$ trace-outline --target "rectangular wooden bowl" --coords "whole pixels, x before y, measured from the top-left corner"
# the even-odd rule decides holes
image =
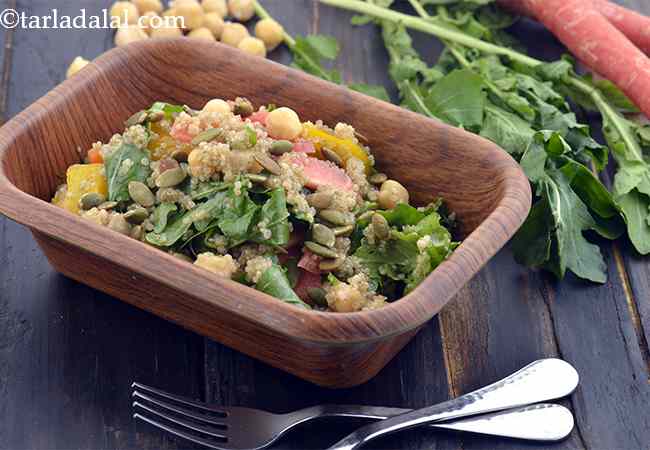
[[[111,50],[71,79],[58,86],[0,129],[0,213],[28,226],[54,268],[65,275],[319,385],[342,388],[357,385],[374,376],[511,237],[529,212],[531,193],[527,179],[513,159],[493,143],[479,137],[266,60],[250,57],[230,47],[184,39],[151,41]],[[131,114],[159,100],[199,107],[212,97],[230,99],[245,95],[256,105],[272,103],[293,107],[305,121],[321,119],[332,126],[341,120],[349,123],[368,138],[379,168],[408,187],[414,204],[424,204],[441,195],[458,218],[464,241],[455,252],[409,295],[379,310],[344,314],[315,312],[298,309],[236,282],[220,279],[210,273],[53,206],[48,203],[70,164],[79,162],[93,142],[108,140]]]

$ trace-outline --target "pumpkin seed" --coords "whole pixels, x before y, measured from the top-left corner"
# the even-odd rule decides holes
[[[336,237],[341,236],[346,236],[350,234],[354,230],[354,226],[352,225],[348,225],[344,226],[338,227],[332,229]]]
[[[317,287],[312,287],[307,289],[307,294],[312,301],[317,305],[322,306],[327,306],[326,296],[326,292],[323,288]]]
[[[178,168],[168,170],[162,173],[157,177],[156,182],[156,187],[162,188],[173,187],[183,182],[187,176],[186,171],[181,167],[176,167]]]
[[[375,173],[368,178],[369,182],[376,185],[380,185],[388,179],[387,175],[383,173]]]
[[[234,104],[233,111],[235,115],[239,115],[242,117],[247,117],[254,113],[254,108],[252,104],[249,100],[245,98],[237,97]]]
[[[213,140],[222,135],[222,130],[218,128],[210,128],[200,133],[193,138],[190,145],[197,146],[203,142],[208,142]]]
[[[199,113],[199,111],[192,108],[187,105],[183,105],[182,107],[185,113],[186,112],[188,115],[193,116],[197,116]]]
[[[306,241],[305,246],[313,253],[319,256],[326,258],[337,258],[338,256],[337,252],[333,250],[315,242],[311,241]]]
[[[155,203],[155,196],[151,191],[148,186],[141,182],[137,181],[130,181],[128,187],[129,194],[132,200],[141,206],[147,208],[153,206]]]
[[[357,218],[357,221],[363,221],[370,220],[373,215],[376,212],[372,211],[367,211],[363,213]]]
[[[148,115],[147,119],[151,122],[158,122],[164,119],[166,114],[162,111],[153,111],[148,114]]]
[[[333,247],[335,243],[336,237],[334,233],[331,229],[324,225],[320,224],[314,224],[312,231],[312,239],[316,242],[325,246],[329,248]]]
[[[307,201],[309,205],[317,209],[327,209],[332,204],[333,198],[332,193],[328,192],[317,192],[307,196]]]
[[[102,194],[94,192],[90,192],[81,196],[79,203],[81,209],[85,210],[89,210],[93,208],[98,206],[106,201],[106,198]]]
[[[281,175],[281,169],[279,165],[271,158],[265,154],[261,153],[257,153],[254,157],[257,162],[266,170],[272,174],[277,175]]]
[[[375,236],[381,240],[387,239],[390,235],[390,227],[385,217],[377,213],[373,213],[371,220],[372,226]]]
[[[293,143],[289,141],[285,140],[277,140],[272,143],[269,152],[274,155],[278,156],[288,152],[292,151],[293,147]]]
[[[145,122],[148,116],[147,112],[143,110],[137,112],[132,115],[126,120],[125,125],[127,128],[133,126],[141,124]]]
[[[245,175],[251,181],[255,183],[264,183],[268,181],[268,177],[264,175],[254,174],[249,174],[251,173]]]
[[[345,260],[344,256],[332,259],[323,259],[319,264],[319,269],[323,271],[330,272],[335,270],[342,266]]]
[[[118,202],[112,201],[106,201],[97,206],[98,209],[103,210],[111,210],[118,206]]]
[[[137,208],[127,211],[124,215],[124,219],[128,222],[134,225],[139,225],[143,223],[147,219],[149,215],[148,211],[144,208],[140,207],[135,207]]]
[[[130,233],[130,237],[137,240],[141,240],[144,236],[144,230],[142,226],[138,225],[133,227]]]
[[[337,210],[327,209],[322,210],[317,213],[321,218],[335,225],[349,225],[354,222],[354,218],[351,214],[342,212]]]
[[[108,228],[119,233],[127,236],[130,234],[131,228],[130,224],[127,222],[122,214],[114,214],[109,221]]]
[[[337,153],[327,148],[322,148],[321,152],[322,154],[327,160],[332,162],[338,166],[341,167],[343,166],[343,161]]]

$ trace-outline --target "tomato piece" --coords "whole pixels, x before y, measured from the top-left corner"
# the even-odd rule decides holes
[[[93,148],[88,151],[87,157],[90,164],[102,164],[104,163],[103,156],[100,149],[96,148]]]
[[[269,112],[267,111],[257,111],[247,118],[250,119],[252,123],[253,122],[257,122],[266,127],[266,123]]]
[[[372,166],[370,159],[366,151],[359,145],[348,139],[340,138],[321,129],[311,124],[304,124],[305,135],[313,142],[316,150],[316,156],[321,159],[324,159],[320,151],[324,146],[334,152],[345,162],[352,157],[356,158],[363,162],[366,168],[366,172],[369,173]]]
[[[308,157],[300,153],[291,154],[291,162],[302,167],[304,175],[306,179],[306,186],[311,189],[316,190],[319,186],[328,185],[343,190],[354,191],[354,184],[347,174],[340,168],[329,161],[325,161],[312,157]]]
[[[316,152],[316,149],[313,143],[309,141],[302,140],[298,140],[296,143],[295,141],[292,151],[298,153],[300,153],[311,154]]]

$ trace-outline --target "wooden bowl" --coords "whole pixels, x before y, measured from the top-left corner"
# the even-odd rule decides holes
[[[54,268],[63,274],[317,384],[332,387],[355,386],[373,377],[511,237],[529,212],[531,194],[528,181],[514,160],[496,145],[480,137],[321,80],[292,69],[219,44],[182,39],[151,40],[109,51],[69,80],[58,86],[0,129],[0,213],[28,226]],[[272,103],[292,107],[305,120],[322,119],[327,125],[347,121],[368,138],[379,168],[408,187],[414,204],[424,204],[441,195],[459,220],[464,243],[412,293],[380,310],[344,314],[301,310],[234,281],[220,279],[208,272],[51,205],[50,200],[70,164],[79,162],[94,141],[107,141],[133,112],[147,107],[158,99],[197,108],[213,97],[231,99],[243,95],[257,105]]]

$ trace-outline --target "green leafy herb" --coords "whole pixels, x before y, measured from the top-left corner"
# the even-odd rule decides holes
[[[264,272],[256,284],[256,289],[292,305],[306,309],[311,309],[311,307],[302,301],[293,290],[285,272],[279,265],[275,264]]]
[[[130,198],[128,190],[128,186],[129,182],[134,181],[146,182],[151,172],[149,165],[149,156],[147,152],[131,144],[125,143],[106,157],[105,164],[108,187],[108,199],[111,201],[128,201]]]
[[[184,111],[184,107],[179,105],[175,105],[163,102],[156,102],[149,108],[148,112],[152,113],[153,112],[160,112],[164,113],[166,119],[170,119],[174,114],[180,113]]]
[[[262,232],[258,229],[255,233],[252,239],[258,242],[280,247],[284,246],[288,243],[290,234],[288,217],[289,213],[287,209],[285,192],[283,188],[277,188],[271,191],[270,197],[261,208],[260,220],[259,225],[263,220],[264,224],[264,228],[271,232],[271,237],[265,237]]]
[[[177,210],[177,206],[172,203],[162,203],[156,207],[152,216],[152,222],[154,226],[153,232],[157,233],[162,233],[167,226],[169,215]]]
[[[248,139],[248,146],[250,147],[254,147],[257,143],[257,134],[255,130],[247,124],[244,129]]]

